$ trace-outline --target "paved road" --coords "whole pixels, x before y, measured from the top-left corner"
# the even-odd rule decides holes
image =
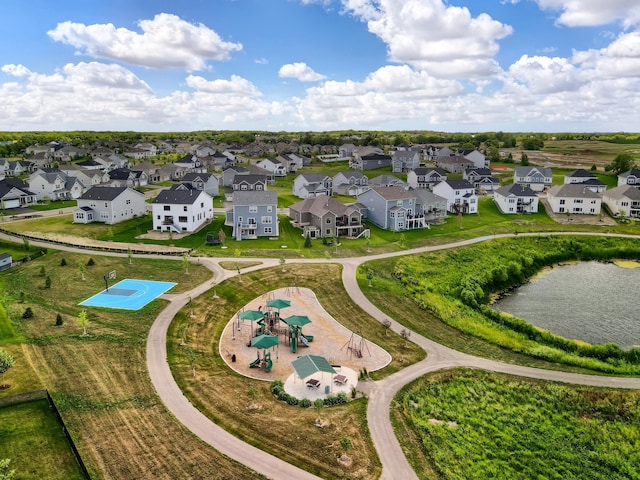
[[[461,353],[412,332],[410,339],[427,351],[427,358],[382,380],[367,384],[369,398],[367,416],[372,439],[382,464],[382,479],[414,479],[418,477],[409,464],[394,433],[390,420],[390,405],[395,394],[406,384],[428,373],[443,369],[465,366],[532,378],[586,385],[636,389],[640,389],[640,379],[576,374],[506,364]],[[219,427],[197,410],[181,392],[171,373],[167,360],[166,341],[167,330],[173,318],[186,304],[189,298],[194,298],[208,290],[214,281],[218,283],[238,273],[220,268],[219,263],[230,259],[201,258],[200,262],[210,268],[214,274],[212,278],[188,292],[170,296],[170,304],[160,314],[150,329],[147,344],[147,365],[152,382],[164,404],[185,426],[207,443],[229,457],[268,477],[286,480],[313,479],[317,477],[239,440]],[[356,280],[357,267],[364,261],[452,248],[511,235],[482,237],[449,244],[367,257],[329,260],[315,259],[288,260],[289,263],[315,263],[326,262],[341,263],[343,267],[342,279],[346,291],[357,304],[378,321],[391,320],[391,329],[399,333],[404,327],[383,313],[365,297]],[[242,271],[252,271],[277,265],[277,259],[246,259],[242,260],[255,260],[262,263]],[[613,235],[634,238],[629,235]],[[587,233],[578,233],[582,235],[596,235]],[[576,235],[568,232],[560,234]],[[536,233],[520,235],[540,235]]]

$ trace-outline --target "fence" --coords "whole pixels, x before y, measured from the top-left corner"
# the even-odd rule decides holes
[[[0,407],[15,405],[32,401],[45,399],[47,400],[59,423],[61,425],[66,438],[79,465],[82,472],[87,480],[91,480],[91,476],[88,471],[72,438],[53,399],[47,390],[37,390],[35,391],[27,392],[10,396],[8,397],[0,398]]]

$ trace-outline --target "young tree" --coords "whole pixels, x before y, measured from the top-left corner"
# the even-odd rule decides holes
[[[400,333],[401,337],[405,340],[405,348],[408,348],[408,340],[411,334],[411,331],[403,328]]]
[[[46,270],[44,266],[45,265],[42,265],[39,272],[39,275],[44,277],[45,275],[46,277]]]
[[[308,232],[305,238],[304,247],[305,248],[310,248],[312,247],[312,243],[311,238],[309,233]]]
[[[280,256],[279,260],[279,264],[280,264],[282,268],[282,272],[285,272],[285,266],[286,260],[284,256]]]
[[[346,454],[352,447],[353,449],[353,444],[350,438],[346,437],[343,437],[340,441],[341,449],[342,447],[343,454]]]
[[[220,229],[218,233],[218,237],[223,247],[226,239],[226,235],[223,230],[224,229]]]
[[[79,314],[78,313],[77,322],[78,326],[82,327],[83,329],[83,336],[87,336],[87,330],[86,330],[89,323],[88,316],[86,310],[81,310]]]
[[[23,247],[25,251],[29,251],[30,247],[30,243],[28,239],[23,237]]]
[[[183,266],[185,269],[185,274],[188,275],[189,273],[189,266],[190,262],[189,258],[188,253],[185,252],[182,256],[182,260]]]
[[[374,277],[374,273],[373,269],[369,268],[367,268],[366,273],[366,277],[368,280],[368,286],[371,287],[372,285],[372,280]]]
[[[67,262],[65,258],[63,257],[60,262],[60,266],[66,266],[67,264]]]
[[[9,470],[9,465],[11,460],[7,458],[3,459],[0,459],[0,480],[15,480],[15,469]]]
[[[388,331],[390,328],[392,324],[392,323],[389,319],[385,319],[382,323],[385,329],[385,336],[388,336]]]
[[[84,282],[85,278],[85,266],[83,262],[79,262],[78,265],[78,270],[79,270],[81,274],[81,278]]]
[[[239,280],[239,282],[243,283],[242,282],[241,272],[240,263],[236,259],[236,268]],[[241,255],[241,253],[240,249],[235,249],[234,254],[234,258],[239,259]]]
[[[63,325],[63,319],[60,313],[58,313],[56,317],[55,326],[59,326]]]
[[[49,289],[50,288],[51,288],[52,281],[50,276],[46,276],[45,283],[45,288]]]
[[[130,247],[127,248],[127,252],[128,260],[130,265],[132,264],[132,260],[133,256],[132,251]]]
[[[87,266],[94,266],[95,264],[95,260],[94,262],[93,258],[90,258],[87,263]]]
[[[14,366],[14,358],[4,350],[0,348],[0,373],[2,376],[2,383],[0,386],[0,388],[8,388],[8,385],[5,384],[5,374],[8,370]]]
[[[33,318],[33,311],[31,307],[27,307],[22,315],[23,320],[24,319],[28,319]]]
[[[527,155],[525,154],[527,153],[522,152],[521,158],[520,162],[522,166],[528,166],[529,164],[529,160]]]

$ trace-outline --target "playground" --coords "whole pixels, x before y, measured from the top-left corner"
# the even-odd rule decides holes
[[[286,392],[300,399],[307,398],[312,400],[343,391],[349,393],[357,384],[359,373],[362,369],[373,371],[382,368],[392,360],[385,350],[366,340],[359,333],[350,331],[331,317],[320,304],[311,289],[292,287],[268,292],[249,303],[231,319],[223,331],[220,343],[220,353],[230,368],[245,376],[265,380],[282,380]],[[326,370],[303,369],[296,373],[293,363],[306,356],[320,357],[326,360]],[[300,377],[299,372],[303,372],[304,378]]]

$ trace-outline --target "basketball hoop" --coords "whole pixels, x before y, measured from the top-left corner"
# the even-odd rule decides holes
[[[112,279],[116,279],[116,270],[112,270],[114,271],[110,271],[108,275],[108,278],[114,280]]]

